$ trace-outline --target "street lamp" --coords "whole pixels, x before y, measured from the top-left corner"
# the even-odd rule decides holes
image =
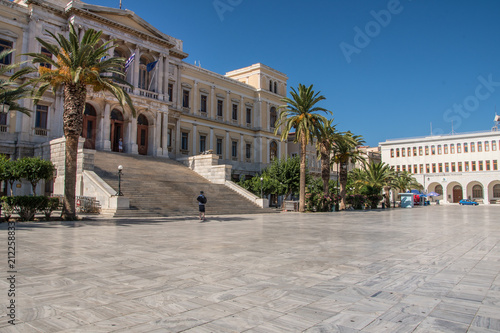
[[[124,166],[120,165],[118,167],[118,192],[114,195],[119,196],[123,196],[123,193],[121,191],[121,179],[123,167]]]
[[[260,178],[261,184],[261,198],[263,198],[263,177]]]

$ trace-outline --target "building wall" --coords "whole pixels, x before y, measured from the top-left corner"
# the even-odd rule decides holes
[[[492,202],[500,201],[500,196],[495,186],[500,183],[500,172],[498,165],[500,158],[500,133],[495,131],[474,133],[395,140],[388,140],[380,144],[383,161],[394,167],[395,171],[410,171],[428,192],[441,192],[442,187],[442,195],[436,198],[448,203],[457,202],[459,197],[475,199],[487,204]]]
[[[103,30],[102,41],[112,41],[116,55],[127,59],[135,52],[135,57],[126,74],[126,79],[134,88],[124,87],[132,98],[137,113],[135,117],[127,107],[121,108],[114,97],[108,93],[88,91],[87,103],[96,115],[85,114],[85,122],[91,121],[89,136],[84,148],[108,151],[117,149],[118,138],[122,138],[124,152],[176,159],[199,154],[202,143],[199,137],[205,137],[205,150],[217,150],[217,139],[222,139],[222,150],[219,163],[231,164],[235,176],[257,173],[270,162],[270,146],[273,142],[278,145],[279,154],[286,154],[287,144],[279,141],[279,133],[275,136],[271,116],[271,108],[277,109],[286,93],[287,75],[262,64],[256,64],[221,75],[183,61],[189,55],[183,51],[183,41],[162,33],[130,11],[91,5],[78,1],[51,0],[46,1],[0,0],[0,40],[12,41],[12,46],[15,50],[15,61],[26,60],[25,52],[41,52],[41,46],[36,37],[53,42],[46,31],[67,34],[70,20],[77,28]],[[46,94],[39,103],[46,113],[46,126],[41,126],[37,116],[36,108],[29,99],[20,102],[33,111],[32,118],[15,112],[10,114],[5,124],[0,124],[0,153],[7,154],[15,158],[33,154],[36,147],[63,136],[63,95],[59,92]],[[223,115],[217,115],[218,100],[223,101]],[[188,133],[187,147],[182,147],[182,133]],[[152,72],[147,72],[146,65],[158,61]],[[187,106],[183,105],[183,91],[188,91]],[[233,120],[233,103],[236,107],[236,119]],[[233,142],[236,142],[236,153],[233,157]],[[202,109],[203,98],[207,107]],[[249,113],[249,122],[247,122],[247,108]],[[272,92],[268,89],[272,81]]]

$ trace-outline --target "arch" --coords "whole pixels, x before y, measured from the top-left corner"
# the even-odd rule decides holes
[[[275,107],[273,105],[270,110],[270,126],[271,128],[275,128],[275,126],[277,119],[277,112]]]
[[[148,139],[149,135],[148,130],[149,122],[147,118],[144,114],[141,113],[138,117],[137,122],[137,135],[138,153],[141,155],[147,155],[148,151]]]
[[[493,189],[492,194],[492,198],[495,199],[500,199],[500,184],[495,184],[494,186],[493,184],[492,191]]]
[[[443,194],[443,189],[442,185],[439,184],[435,186],[434,192],[438,193],[441,197]]]
[[[453,203],[457,203],[461,200],[463,199],[463,189],[461,185],[455,185],[454,187],[453,185],[453,190],[452,197]]]
[[[481,185],[477,184],[476,184],[472,186],[472,198],[475,199],[483,199],[484,197],[483,188]]]
[[[97,118],[97,113],[95,107],[90,104],[86,102],[83,117],[83,121],[82,132],[81,136],[85,138],[84,148],[89,149],[95,149],[96,138]]]
[[[270,161],[272,161],[277,157],[278,153],[278,145],[276,141],[272,141],[270,144],[269,150],[270,154]]]
[[[119,141],[121,138],[123,142],[124,124],[124,119],[123,114],[120,110],[112,109],[110,116],[110,132],[111,150],[117,152],[119,151]]]

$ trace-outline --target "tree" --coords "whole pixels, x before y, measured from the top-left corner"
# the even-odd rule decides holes
[[[53,178],[55,168],[51,161],[41,159],[37,157],[34,158],[30,157],[25,157],[17,160],[16,162],[20,171],[20,177],[27,180],[31,183],[32,187],[33,195],[36,195],[36,186],[40,180],[49,180]]]
[[[334,155],[333,163],[340,165],[340,170],[338,170],[340,187],[340,194],[341,198],[340,209],[343,210],[346,206],[346,189],[348,169],[348,163],[354,163],[365,160],[361,154],[357,147],[365,143],[361,135],[355,135],[349,131],[339,135],[333,149]]]
[[[55,57],[40,53],[28,53],[27,55],[32,57],[31,64],[49,64],[51,68],[43,66],[27,66],[14,74],[12,78],[19,78],[31,73],[38,73],[38,76],[30,76],[24,85],[32,85],[35,105],[50,87],[54,92],[62,87],[64,100],[63,123],[64,135],[66,139],[65,148],[64,201],[63,218],[71,220],[76,218],[75,201],[77,166],[78,141],[82,131],[83,115],[86,100],[87,88],[91,87],[95,92],[106,91],[112,94],[118,101],[123,109],[126,103],[135,117],[135,110],[130,97],[119,84],[131,85],[123,79],[125,58],[108,57],[113,46],[109,46],[112,41],[101,43],[100,38],[103,32],[92,29],[86,30],[81,40],[79,39],[80,32],[70,23],[69,28],[69,39],[61,34],[56,35],[46,32],[53,37],[57,44],[51,44],[40,38],[35,39]]]
[[[17,85],[14,81],[8,80],[0,79],[0,90],[1,88],[0,104],[5,104],[9,106],[9,111],[18,111],[23,113],[29,116],[31,115],[31,110],[24,107],[19,104],[18,101],[19,100],[29,96],[30,89],[22,86]],[[8,72],[19,67],[21,65],[18,63],[12,63],[14,64],[5,65],[0,67],[0,77],[4,77]],[[15,50],[5,50],[0,53],[0,59],[4,58],[11,54]],[[0,111],[3,112],[3,109]]]
[[[0,180],[8,182],[10,186],[10,196],[14,195],[13,194],[13,186],[15,182],[21,180],[21,169],[19,168],[19,164],[15,161],[8,158],[2,155],[0,158]]]
[[[364,184],[371,187],[373,191],[369,194],[379,194],[383,188],[384,189],[385,195],[385,203],[387,207],[390,207],[390,200],[389,193],[390,187],[394,179],[395,174],[392,168],[387,164],[383,162],[373,163],[365,164],[364,167],[363,178],[364,176]]]
[[[329,186],[331,166],[330,160],[331,158],[331,154],[335,142],[338,138],[339,134],[336,130],[335,125],[332,124],[333,120],[332,118],[325,123],[321,123],[321,126],[317,127],[315,136],[317,139],[317,149],[321,163],[321,176],[323,183],[323,189],[324,195],[329,195]]]
[[[401,171],[403,172],[397,172],[395,178],[393,182],[393,186],[398,189],[399,189],[401,193],[405,193],[408,190],[415,189],[419,189],[419,190],[423,189],[423,186],[415,179],[411,173],[406,171]]]
[[[281,101],[287,104],[280,107],[281,111],[275,126],[275,135],[282,126],[281,140],[286,141],[290,132],[295,131],[295,136],[294,143],[300,143],[300,173],[299,196],[299,211],[304,213],[305,209],[306,166],[306,145],[313,139],[313,135],[321,124],[328,122],[325,117],[314,112],[324,112],[331,115],[331,112],[323,108],[316,106],[317,102],[327,99],[318,92],[313,91],[313,85],[307,86],[300,84],[297,92],[293,87],[290,94],[292,98],[285,97]]]

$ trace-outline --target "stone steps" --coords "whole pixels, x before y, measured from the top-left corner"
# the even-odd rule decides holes
[[[95,172],[114,189],[118,190],[118,165],[123,165],[123,171],[121,185],[121,192],[130,199],[130,210],[124,210],[116,212],[115,217],[147,217],[170,216],[182,216],[197,215],[198,211],[196,198],[202,189],[208,200],[206,207],[208,215],[220,215],[254,213],[268,213],[277,212],[273,209],[263,209],[238,194],[224,185],[214,184],[178,162],[168,159],[109,152],[95,151]]]

